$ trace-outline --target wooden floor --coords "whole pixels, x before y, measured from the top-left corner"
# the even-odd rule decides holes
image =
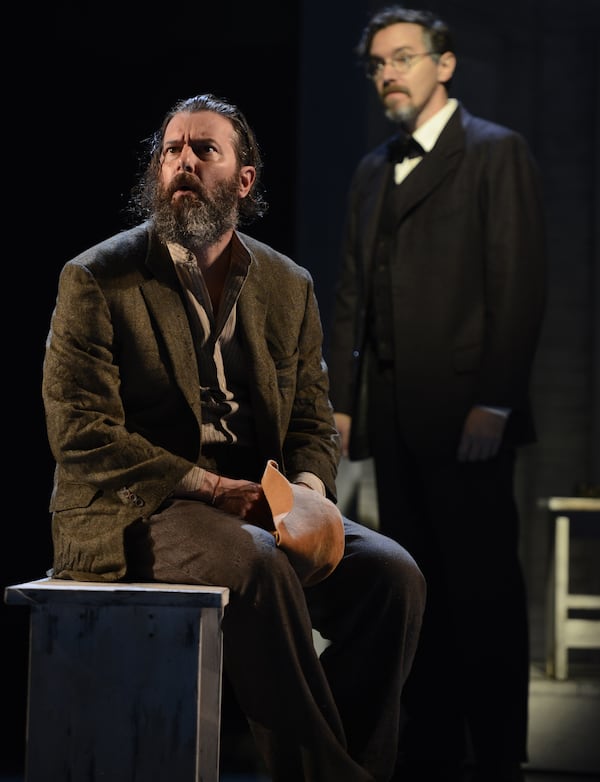
[[[600,782],[600,664],[572,665],[569,670],[569,678],[565,681],[557,681],[546,676],[542,664],[533,664],[531,670],[530,693],[529,748],[530,761],[525,767],[526,782]],[[269,778],[259,769],[251,742],[240,725],[230,725],[229,733],[224,736],[224,752],[221,782],[269,782]],[[236,753],[236,727],[238,740]]]
[[[531,671],[529,748],[530,762],[525,768],[526,782],[600,782],[600,665],[572,666],[567,681],[558,682],[545,676],[542,666],[534,664]],[[221,782],[269,782],[269,778],[262,771],[245,725],[229,712],[230,718],[224,720],[222,750]],[[24,774],[3,772],[0,758],[0,782],[24,782]]]
[[[529,746],[530,761],[527,782],[573,782],[585,779],[600,782],[600,664],[570,665],[567,681],[557,681],[545,676],[542,665],[532,665],[530,687]]]

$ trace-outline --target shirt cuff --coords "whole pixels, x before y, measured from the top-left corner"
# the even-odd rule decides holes
[[[295,475],[291,480],[292,483],[303,483],[319,493],[323,496],[326,496],[326,492],[324,484],[317,476],[310,472],[304,471]]]
[[[478,405],[479,408],[494,413],[503,417],[507,417],[510,414],[511,410],[510,408],[496,407],[489,406],[483,405]]]
[[[174,496],[182,498],[188,497],[193,494],[198,499],[198,493],[201,491],[206,472],[204,468],[193,466],[184,476],[175,487]]]

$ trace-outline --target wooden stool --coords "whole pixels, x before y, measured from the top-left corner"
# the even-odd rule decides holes
[[[5,588],[5,603],[30,607],[31,614],[26,763],[26,782],[65,780],[73,782],[167,782],[219,782],[219,767],[222,675],[222,637],[220,625],[229,595],[228,588],[161,583],[81,582],[47,578]]]
[[[600,498],[552,497],[545,503],[554,522],[554,536],[553,559],[549,575],[546,644],[546,674],[559,680],[565,680],[568,676],[568,649],[573,648],[600,648],[600,595],[575,593],[570,591],[570,539],[575,518],[587,521],[587,533],[600,537]],[[574,609],[589,615],[576,617],[569,615]]]

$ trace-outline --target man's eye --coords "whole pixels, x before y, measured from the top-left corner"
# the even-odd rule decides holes
[[[199,157],[206,156],[216,152],[216,147],[211,143],[201,143],[203,144],[194,145],[194,150],[195,154]]]

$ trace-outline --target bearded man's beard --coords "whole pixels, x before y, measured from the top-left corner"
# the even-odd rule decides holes
[[[166,188],[156,187],[153,209],[153,217],[156,228],[163,241],[176,243],[186,246],[207,246],[215,243],[228,231],[236,226],[238,218],[239,181],[237,175],[217,185],[210,195],[200,182],[187,174],[179,174]],[[188,196],[180,196],[173,202],[172,197],[174,192],[185,187],[193,193]]]

